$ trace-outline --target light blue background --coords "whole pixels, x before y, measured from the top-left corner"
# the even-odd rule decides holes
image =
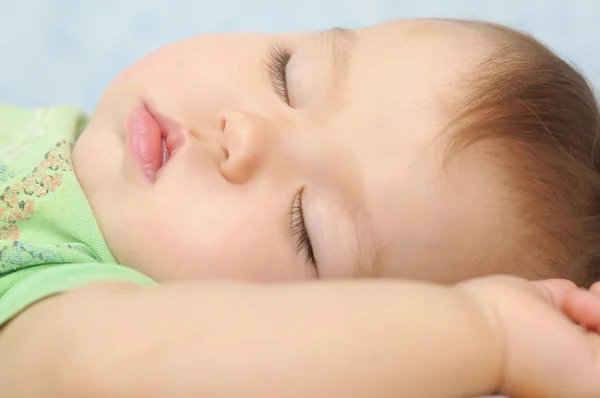
[[[456,0],[312,0],[296,1],[274,0],[64,0],[0,0],[0,102],[9,102],[21,105],[49,105],[59,103],[76,104],[91,112],[104,88],[117,73],[146,53],[175,39],[207,32],[232,31],[275,31],[317,29],[335,26],[357,27],[396,18],[415,17],[441,17],[482,18],[504,23],[531,33],[580,66],[597,86],[600,80],[600,0],[500,0],[496,1]]]

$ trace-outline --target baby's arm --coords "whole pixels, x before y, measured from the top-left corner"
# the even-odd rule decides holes
[[[416,397],[477,396],[492,392],[497,388],[501,372],[501,341],[482,312],[467,295],[457,289],[425,284],[380,281],[375,283],[367,282],[328,283],[262,287],[239,284],[185,284],[148,288],[112,284],[98,285],[51,298],[34,305],[10,323],[0,335],[0,396],[5,397],[194,397],[198,396],[259,397]]]
[[[0,333],[0,397],[245,397],[275,397],[282,398],[316,396],[320,398],[481,396],[498,391],[510,396],[576,397],[600,397],[600,305],[600,284],[592,292],[582,291],[567,281],[532,283],[516,278],[488,277],[449,287],[403,281],[362,281],[266,286],[208,283],[182,284],[148,288],[114,284],[96,285],[47,299],[27,309]],[[575,325],[571,320],[585,324],[592,332]]]

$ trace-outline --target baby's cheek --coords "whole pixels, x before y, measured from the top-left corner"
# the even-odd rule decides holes
[[[314,277],[314,270],[306,263],[302,255],[295,256],[295,247],[291,241],[286,240],[284,236],[277,234],[267,226],[260,229],[256,228],[246,231],[239,231],[233,235],[231,240],[222,245],[220,251],[211,253],[214,260],[213,265],[221,264],[218,269],[208,270],[222,276],[245,280],[261,282],[277,282],[310,279]]]
[[[181,68],[181,63],[177,61],[181,58],[172,52],[171,46],[166,46],[155,51],[147,55],[130,65],[118,75],[116,82],[128,84],[155,84],[159,83],[163,76],[173,79],[173,75],[169,76],[164,75],[170,73],[175,73],[178,67]]]
[[[148,79],[149,76],[156,75],[157,70],[156,66],[157,62],[150,58],[146,58],[131,65],[124,70],[120,73],[115,81],[117,83],[133,84],[140,83]]]

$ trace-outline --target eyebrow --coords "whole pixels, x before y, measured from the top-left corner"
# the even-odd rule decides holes
[[[366,205],[365,187],[360,173],[354,167],[355,162],[351,162],[344,167],[346,172],[342,180],[338,181],[335,187],[336,191],[344,199],[336,201],[336,205],[340,207],[352,226],[352,230],[353,242],[350,255],[347,259],[349,261],[347,270],[352,277],[369,277],[378,275],[380,271],[379,261],[381,256],[381,243],[376,234],[372,223],[373,221],[371,214]]]
[[[318,38],[323,42],[325,51],[329,52],[331,69],[330,73],[334,88],[338,88],[343,82],[346,76],[355,45],[358,39],[356,32],[345,28],[337,27],[319,32]]]
[[[354,233],[356,245],[356,252],[353,253],[351,265],[351,275],[358,278],[375,276],[378,272],[377,260],[379,256],[379,243],[374,238],[372,227],[370,223],[370,219],[366,216],[367,212],[360,206],[355,213],[351,214],[351,222],[354,227]]]

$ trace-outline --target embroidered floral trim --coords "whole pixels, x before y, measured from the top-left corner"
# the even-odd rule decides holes
[[[0,224],[5,224],[0,226],[0,240],[19,240],[19,230],[15,222],[23,220],[28,220],[35,210],[35,201],[53,192],[62,184],[63,172],[73,170],[70,154],[73,144],[63,141],[44,155],[44,160],[27,176],[20,181],[7,187],[0,197]],[[1,165],[0,170],[0,178],[8,172]]]

